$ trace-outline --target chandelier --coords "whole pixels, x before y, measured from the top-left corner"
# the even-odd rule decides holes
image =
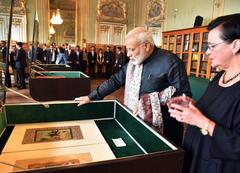
[[[56,15],[54,11],[51,19],[50,22],[52,24],[62,24],[63,23],[63,19],[61,18],[60,9],[57,9],[56,11]]]
[[[51,26],[49,32],[51,34],[55,34],[55,30],[51,24]]]

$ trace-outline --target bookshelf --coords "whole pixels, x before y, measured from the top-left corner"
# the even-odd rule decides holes
[[[208,32],[206,27],[198,27],[194,28],[190,28],[178,30],[170,31],[163,32],[163,46],[162,44],[163,49],[166,49],[171,51],[177,55],[183,62],[185,66],[188,75],[193,75],[197,77],[205,78],[209,79],[211,76],[211,74],[216,70],[211,68],[211,64],[210,60],[206,54],[208,42],[207,41],[208,36]]]

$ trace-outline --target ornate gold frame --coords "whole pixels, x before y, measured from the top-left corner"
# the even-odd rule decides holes
[[[147,20],[146,22],[148,26],[161,26],[161,24],[165,18],[165,8],[164,4],[165,4],[164,0],[149,0],[149,2],[147,6]]]

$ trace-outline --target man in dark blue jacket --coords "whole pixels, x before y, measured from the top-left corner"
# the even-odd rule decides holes
[[[95,50],[95,47],[93,46],[91,46],[91,50],[92,51],[88,52],[87,56],[88,60],[88,66],[89,76],[93,78],[95,77],[95,69],[97,58],[97,54]]]
[[[17,50],[15,58],[15,66],[17,71],[18,79],[19,79],[18,82],[18,89],[24,89],[26,88],[25,79],[25,70],[24,70],[26,66],[26,53],[24,49],[22,47],[22,42],[17,42],[16,45]]]
[[[97,100],[102,99],[109,94],[120,88],[121,86],[125,85],[124,104],[135,113],[138,106],[139,101],[144,95],[152,93],[159,93],[171,86],[176,89],[175,95],[182,95],[183,93],[186,95],[191,96],[190,87],[185,69],[183,63],[176,55],[168,51],[156,47],[153,40],[151,33],[142,27],[138,27],[129,32],[126,37],[126,43],[127,55],[131,60],[120,70],[110,78],[99,86],[87,96],[83,96],[75,99],[80,105],[88,103],[92,100]],[[167,106],[162,105],[158,105],[161,110],[163,126],[163,134],[178,145],[182,145],[183,124],[178,122],[169,116],[168,110]],[[154,102],[160,101],[155,99]]]

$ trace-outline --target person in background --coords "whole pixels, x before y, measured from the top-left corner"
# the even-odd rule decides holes
[[[58,52],[56,60],[56,62],[54,63],[59,64],[63,64],[67,65],[67,57],[66,57],[64,48],[60,47],[58,47]]]
[[[27,56],[25,51],[22,47],[22,42],[17,42],[16,45],[17,50],[15,58],[15,65],[17,72],[18,77],[19,81],[18,79],[18,84],[17,88],[20,89],[24,89],[26,88],[25,79],[25,68],[27,64],[26,63],[26,56]]]
[[[55,64],[56,59],[57,55],[57,52],[54,46],[54,44],[51,44],[49,49],[47,50],[47,54],[46,63],[49,64]]]
[[[83,47],[82,52],[83,63],[82,64],[82,70],[85,74],[86,73],[88,64],[88,53],[86,47]]]
[[[240,172],[240,13],[238,13],[219,17],[209,23],[208,28],[209,32],[208,37],[208,48],[206,53],[211,60],[211,66],[221,70],[209,84],[204,94],[196,104],[189,98],[185,96],[176,97],[169,101],[168,103],[170,115],[180,122],[189,123],[186,133],[183,146],[186,151],[183,173],[235,173]]]
[[[76,66],[75,70],[77,70],[80,71],[78,70],[83,71],[83,52],[81,50],[79,45],[77,45],[75,50],[76,56]]]
[[[104,53],[104,62],[106,66],[106,77],[109,78],[112,74],[112,68],[113,64],[114,56],[113,52],[110,50],[110,46],[108,46],[107,45],[106,50]]]
[[[42,44],[43,54],[43,62],[46,63],[47,63],[47,49],[48,51],[47,44],[45,43]]]
[[[126,43],[127,53],[130,61],[125,65],[116,73],[107,80],[98,86],[96,90],[92,91],[89,95],[76,98],[75,99],[79,106],[88,103],[92,100],[99,100],[110,94],[118,89],[122,86],[125,86],[124,99],[124,104],[134,113],[140,112],[139,105],[142,105],[140,101],[145,95],[149,96],[151,94],[153,95],[152,100],[156,104],[155,108],[159,110],[161,109],[161,116],[159,111],[154,119],[152,113],[150,116],[151,121],[146,120],[149,125],[163,134],[178,145],[182,145],[183,124],[178,122],[169,116],[168,110],[166,105],[160,105],[160,99],[159,97],[161,92],[166,90],[171,87],[176,89],[175,95],[180,95],[184,93],[191,97],[191,93],[187,75],[182,61],[174,54],[168,51],[160,49],[155,46],[151,32],[150,32],[143,27],[137,27],[128,33],[126,37]]]
[[[9,57],[7,57],[7,50],[6,41],[1,41],[2,48],[3,62],[7,64],[6,69],[4,72],[5,78],[5,86],[7,87],[11,87],[11,78],[9,70]]]
[[[94,78],[95,76],[95,69],[97,57],[97,53],[95,51],[95,46],[92,46],[91,49],[90,53],[89,51],[88,53],[87,57],[88,55],[88,62],[89,68],[88,66],[89,70],[89,76]]]
[[[33,53],[34,51],[33,56],[33,60],[37,60],[42,62],[43,64],[44,62],[44,54],[43,49],[39,47],[39,43],[37,40],[35,43],[34,41],[34,44]],[[35,61],[30,61],[33,62]]]
[[[69,49],[69,44],[67,43],[63,44],[62,43],[62,48],[64,48],[64,52],[65,56],[67,59],[68,61],[69,52],[70,54]],[[70,46],[70,51],[71,49],[71,44]]]
[[[12,48],[10,54],[10,64],[9,65],[11,66],[13,73],[14,79],[13,86],[16,87],[17,87],[18,81],[18,77],[16,68],[15,64],[17,63],[15,61],[16,57],[15,59],[17,50],[16,47],[16,45],[12,45]]]
[[[67,64],[71,66],[71,70],[74,71],[76,70],[78,65],[77,64],[77,57],[78,59],[76,52],[72,49],[71,45],[68,45],[67,54]],[[66,49],[65,51],[65,57],[66,55]]]
[[[98,77],[102,78],[103,68],[104,60],[104,56],[103,51],[101,48],[98,50],[97,59],[97,65],[98,73]]]
[[[35,60],[36,56],[35,58],[32,50],[33,50],[33,47],[32,43],[29,43],[29,49],[27,53],[27,56],[30,62],[30,63],[35,62],[36,58]]]
[[[116,57],[114,66],[115,68],[115,72],[117,72],[121,69],[123,65],[124,55],[121,49],[121,47],[117,47],[116,50]]]

